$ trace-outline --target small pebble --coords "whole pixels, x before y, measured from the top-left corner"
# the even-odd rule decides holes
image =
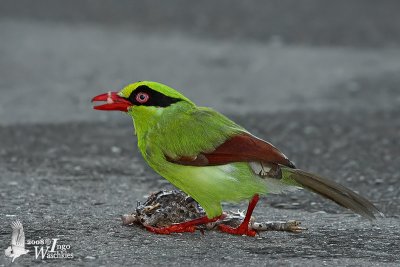
[[[121,153],[121,148],[120,148],[116,146],[112,146],[111,148],[111,152],[117,154]]]

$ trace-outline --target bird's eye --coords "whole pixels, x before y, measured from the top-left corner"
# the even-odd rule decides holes
[[[149,97],[149,95],[148,94],[143,92],[139,92],[136,96],[136,101],[140,103],[144,103],[148,101]]]

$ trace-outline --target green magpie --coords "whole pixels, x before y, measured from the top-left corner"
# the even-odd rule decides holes
[[[305,188],[317,193],[369,219],[376,219],[375,214],[382,215],[376,207],[364,197],[337,183],[297,168],[286,156],[270,143],[255,136],[225,116],[210,108],[197,106],[190,100],[176,90],[166,85],[151,81],[140,81],[128,85],[118,92],[110,92],[96,96],[91,100],[107,102],[93,107],[94,109],[110,111],[115,110],[125,112],[132,117],[140,151],[149,166],[168,181],[195,199],[205,210],[206,216],[201,218],[163,228],[147,227],[149,231],[161,234],[168,234],[176,232],[194,232],[197,225],[215,221],[225,218],[220,202],[236,202],[244,200],[250,200],[245,218],[239,227],[235,228],[220,224],[220,230],[232,234],[255,236],[256,232],[248,228],[252,213],[261,195],[272,193],[276,194],[301,188]]]

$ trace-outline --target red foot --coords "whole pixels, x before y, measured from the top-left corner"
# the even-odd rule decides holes
[[[191,232],[195,232],[196,228],[196,226],[187,226],[185,227],[177,225],[172,225],[172,226],[160,228],[156,227],[149,226],[145,226],[146,229],[151,232],[158,234],[167,234],[176,233]]]
[[[257,233],[256,231],[249,229],[249,223],[254,209],[259,199],[259,195],[257,194],[253,196],[253,197],[249,204],[246,214],[245,218],[239,227],[235,228],[228,226],[223,224],[219,225],[219,229],[223,232],[236,235],[245,235],[254,237]]]
[[[149,231],[158,234],[167,234],[176,233],[191,232],[195,232],[197,224],[198,225],[214,222],[220,219],[222,219],[227,215],[223,214],[219,216],[211,219],[210,219],[206,216],[196,219],[187,222],[174,224],[170,226],[166,227],[158,228],[159,227],[145,226],[145,228]]]
[[[249,229],[248,225],[249,224],[245,225],[242,223],[238,228],[234,228],[223,224],[219,225],[219,229],[223,232],[235,235],[245,235],[254,237],[257,233],[256,231]]]

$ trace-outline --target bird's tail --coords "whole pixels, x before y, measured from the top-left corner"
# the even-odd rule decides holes
[[[318,194],[335,202],[341,206],[349,209],[362,216],[371,220],[376,219],[376,214],[383,216],[383,215],[370,201],[349,189],[337,183],[316,175],[304,171],[299,169],[292,169],[284,167],[281,167],[283,177],[282,182],[306,188]]]

